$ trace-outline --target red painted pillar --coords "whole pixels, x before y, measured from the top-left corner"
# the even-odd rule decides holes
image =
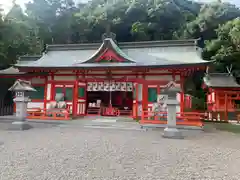
[[[138,101],[139,103],[138,93],[139,95],[138,90],[139,90],[138,85],[140,84],[136,83],[135,86],[136,89],[135,94],[136,92],[135,97],[135,115],[137,119],[138,117],[138,103],[139,105]]]
[[[180,77],[180,78],[181,93],[180,94],[180,112],[184,112],[184,103],[185,105],[184,98],[185,100],[184,95],[184,78],[182,74]]]
[[[144,119],[144,112],[147,111],[148,111],[148,85],[147,81],[143,81],[142,94],[142,116]]]
[[[78,79],[76,79],[74,84],[73,95],[73,100],[72,113],[73,117],[76,117],[77,115],[77,109],[78,95]]]
[[[48,82],[48,77],[45,77],[45,81],[44,92],[44,111],[47,107],[47,96]]]
[[[228,117],[227,113],[228,107],[228,99],[227,92],[224,93],[225,109],[224,111],[225,121],[228,121]]]
[[[51,89],[50,94],[51,92],[50,96],[50,100],[53,101],[55,100],[54,93],[54,82],[53,84],[54,79],[54,75],[55,74],[51,73]]]

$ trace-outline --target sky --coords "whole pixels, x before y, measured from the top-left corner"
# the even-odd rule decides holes
[[[12,4],[12,0],[0,0],[0,5],[1,3],[5,12],[6,12],[10,9]],[[24,4],[25,3],[26,3],[30,1],[31,0],[16,0],[16,3],[21,5],[23,8]],[[224,0],[222,1],[230,2],[239,6],[240,8],[240,0]],[[194,0],[196,1],[209,2],[214,1],[216,0]],[[81,0],[77,0],[79,1]]]
[[[5,12],[6,12],[10,9],[12,5],[12,1],[10,0],[0,0],[0,4],[1,4]],[[26,3],[30,0],[16,0],[16,3],[22,5],[20,6],[24,6],[24,3]]]

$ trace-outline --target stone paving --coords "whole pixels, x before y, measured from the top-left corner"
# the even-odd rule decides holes
[[[109,129],[99,129],[64,127],[49,127],[47,128],[32,129],[24,132],[18,132],[0,131],[0,142],[5,143],[0,146],[0,180],[78,180],[165,180],[200,180],[204,179],[209,180],[218,180],[222,179],[231,180],[236,180],[240,179],[240,136],[229,133],[218,132],[210,133],[204,133],[181,140],[162,139],[161,135],[162,131],[141,131]]]

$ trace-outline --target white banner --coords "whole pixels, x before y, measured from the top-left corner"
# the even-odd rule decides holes
[[[87,91],[126,91],[130,92],[133,91],[133,83],[129,82],[88,82],[87,87]]]

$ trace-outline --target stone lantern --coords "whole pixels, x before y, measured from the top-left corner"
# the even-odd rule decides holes
[[[9,90],[15,92],[15,96],[14,101],[16,104],[16,121],[12,123],[14,131],[15,130],[26,130],[31,128],[31,126],[30,125],[26,123],[27,109],[27,105],[30,100],[29,97],[29,93],[33,91],[37,91],[30,85],[32,84],[28,81],[18,79],[14,84]]]
[[[166,99],[167,109],[167,114],[168,112],[167,121],[167,126],[164,130],[163,137],[167,138],[182,139],[183,137],[181,132],[177,129],[176,120],[177,113],[176,112],[176,108],[179,103],[177,100],[177,93],[181,92],[181,90],[180,85],[176,84],[174,81],[170,81],[167,85],[161,87],[162,89],[161,93],[167,95],[167,101]]]

